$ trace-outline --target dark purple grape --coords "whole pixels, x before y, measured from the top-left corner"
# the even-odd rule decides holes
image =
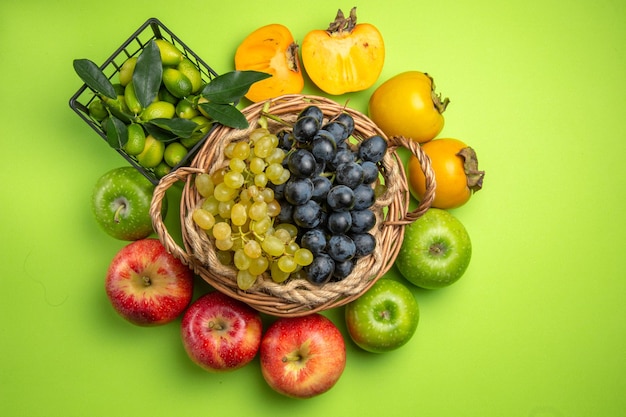
[[[287,159],[287,165],[290,172],[297,177],[312,177],[316,172],[318,163],[312,153],[305,149],[299,148],[292,152]]]
[[[369,185],[363,184],[359,184],[354,190],[355,199],[355,203],[353,209],[356,210],[368,209],[374,204],[375,200],[375,194],[373,188]]]
[[[346,162],[348,163],[343,163],[336,167],[335,175],[335,183],[345,185],[353,189],[355,189],[358,185],[362,184],[364,175],[362,167],[358,163],[354,162]]]
[[[278,145],[279,148],[288,151],[292,148],[295,140],[292,133],[288,131],[283,130],[278,133],[277,136],[279,140]]]
[[[377,165],[370,161],[361,161],[360,165],[361,165],[364,174],[363,181],[364,184],[370,184],[374,183],[377,179],[379,175],[379,171]]]
[[[340,123],[341,123],[346,126],[346,134],[345,138],[347,139],[354,132],[355,124],[354,119],[350,114],[346,113],[341,113],[333,120]]]
[[[304,116],[296,120],[293,129],[293,133],[294,137],[298,142],[303,143],[307,143],[311,141],[317,132],[320,127],[320,125],[316,118],[311,116]]]
[[[268,187],[272,189],[274,192],[274,198],[279,201],[284,199],[284,190],[286,183],[278,184],[273,184],[272,182],[268,182]]]
[[[376,223],[376,219],[375,215],[372,211],[368,209],[362,210],[354,210],[350,212],[352,219],[352,225],[350,231],[352,233],[362,233],[367,232],[373,228]]]
[[[353,190],[349,187],[345,185],[336,185],[328,192],[326,201],[329,207],[334,211],[343,211],[350,210],[353,208],[355,200]]]
[[[313,139],[311,146],[311,152],[317,161],[330,162],[333,160],[337,151],[336,143],[334,139],[331,134],[323,130],[319,130]]]
[[[355,257],[359,258],[373,253],[376,247],[376,240],[374,236],[368,233],[352,233],[349,235],[355,243],[356,249]]]
[[[311,229],[317,227],[321,223],[322,219],[322,213],[323,211],[320,205],[316,201],[310,200],[305,203],[294,207],[292,218],[294,223],[298,226],[304,228]]]
[[[332,121],[322,126],[322,129],[329,132],[334,138],[337,144],[344,143],[346,139],[350,136],[347,126],[342,123],[336,121]]]
[[[312,117],[317,121],[318,125],[322,126],[323,120],[323,113],[319,107],[314,105],[310,105],[303,109],[298,115],[297,119],[299,119],[305,117]]]
[[[348,148],[343,149],[338,149],[336,154],[332,161],[328,165],[329,168],[333,170],[337,167],[343,163],[347,163],[356,161],[356,156],[354,152]]]
[[[323,230],[318,228],[314,228],[306,231],[300,238],[300,246],[309,250],[316,256],[325,251],[327,243],[326,235]]]
[[[325,202],[328,193],[332,187],[332,184],[329,178],[325,176],[317,176],[312,179],[314,188],[313,189],[312,199],[316,201],[321,202],[321,201]]]
[[[331,234],[344,234],[350,230],[352,222],[352,218],[350,212],[346,211],[337,211],[329,213],[326,223],[326,227]]]
[[[293,211],[293,205],[292,205],[285,200],[280,199],[278,201],[281,207],[281,209],[277,217],[275,218],[277,219],[279,223],[292,223]]]
[[[385,139],[378,135],[374,135],[366,139],[360,143],[358,151],[358,155],[360,160],[376,163],[382,160],[386,152],[388,147],[388,143]]]
[[[312,263],[304,268],[308,281],[317,285],[321,285],[329,281],[333,274],[335,267],[335,262],[328,254],[321,253],[315,256]]]
[[[346,260],[348,261],[339,262],[335,261],[335,266],[333,274],[331,280],[333,282],[338,282],[344,279],[351,274],[354,268],[355,264],[353,260]]]
[[[327,247],[326,252],[332,259],[338,262],[346,261],[351,259],[355,256],[356,250],[356,246],[353,240],[348,236],[344,234],[339,234],[337,235],[333,235],[329,238]]]
[[[288,180],[285,185],[284,192],[284,197],[287,202],[293,205],[301,205],[307,202],[311,199],[313,191],[313,182],[308,178],[303,178],[293,177]]]

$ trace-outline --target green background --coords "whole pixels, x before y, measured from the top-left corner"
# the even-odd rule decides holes
[[[110,1],[92,2],[23,0],[0,5],[0,129],[2,182],[0,224],[3,245],[0,254],[0,414],[4,416],[114,416],[160,415],[373,416],[493,416],[522,417],[622,416],[626,411],[626,316],[624,266],[626,156],[626,46],[626,5],[618,0],[440,1],[355,1],[343,4],[325,0],[310,2],[267,1]],[[487,172],[484,189],[454,213],[467,227],[475,246],[472,261],[464,277],[452,287],[432,292],[412,287],[423,314],[415,337],[402,349],[383,355],[366,354],[347,341],[348,364],[342,378],[330,392],[308,401],[287,400],[270,390],[261,377],[258,360],[236,372],[216,376],[203,371],[188,360],[180,343],[178,321],[160,328],[137,328],[116,317],[104,295],[103,278],[111,258],[126,244],[108,237],[97,227],[89,208],[92,187],[102,173],[127,163],[69,109],[68,99],[82,85],[72,68],[72,59],[85,57],[101,63],[149,17],[157,17],[218,72],[233,70],[233,54],[239,42],[253,29],[274,22],[286,24],[299,42],[309,30],[326,28],[340,6],[346,12],[356,4],[360,22],[374,23],[385,37],[387,56],[378,84],[404,70],[422,70],[434,75],[439,91],[451,99],[442,136],[461,138],[477,150],[482,168]],[[363,112],[372,89],[336,98]],[[327,313],[346,335],[340,309]],[[175,233],[178,219],[175,204],[166,221]],[[307,81],[305,93],[320,93]],[[209,288],[199,283],[198,295]]]

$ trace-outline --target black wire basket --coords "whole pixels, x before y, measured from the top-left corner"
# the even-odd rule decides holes
[[[100,67],[109,80],[113,83],[120,71],[122,64],[130,57],[138,56],[150,41],[154,39],[163,39],[168,41],[178,48],[183,54],[188,59],[195,65],[200,72],[204,84],[208,83],[218,75],[213,69],[196,54],[181,40],[161,22],[155,18],[150,18],[137,29]],[[98,98],[97,93],[84,83],[68,102],[70,106],[103,140],[108,141],[106,132],[101,123],[93,118],[89,112],[89,105]],[[140,165],[135,157],[128,154],[122,149],[114,149],[120,154],[134,167],[154,184],[158,184],[160,179],[154,171]],[[193,157],[209,135],[215,124],[198,143],[189,149],[187,154],[172,170],[188,165]]]

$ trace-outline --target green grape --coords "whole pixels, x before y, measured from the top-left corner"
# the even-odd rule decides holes
[[[237,158],[232,158],[229,163],[229,167],[232,171],[240,173],[243,173],[246,168],[246,163],[244,160]]]
[[[265,173],[261,173],[254,176],[254,184],[258,187],[263,188],[267,185],[268,181],[268,179]]]
[[[272,153],[275,147],[272,143],[271,135],[265,135],[258,140],[255,144],[254,148],[254,152],[255,156],[266,159],[264,158],[268,157]]]
[[[230,237],[232,232],[231,227],[227,222],[223,221],[222,222],[218,222],[214,225],[212,229],[213,231],[213,236],[214,236],[216,240],[230,240]]]
[[[281,208],[280,203],[276,200],[271,200],[271,201],[267,203],[267,215],[273,218],[276,217],[280,214]]]
[[[274,190],[271,188],[265,188],[261,190],[261,194],[263,201],[267,203],[273,200],[274,200]]]
[[[264,217],[263,219],[256,221],[252,221],[250,225],[250,230],[252,230],[255,234],[259,235],[263,235],[271,228],[272,224],[272,220],[268,217]]]
[[[225,251],[219,250],[217,251],[216,252],[216,256],[218,260],[222,265],[227,265],[225,266],[232,264],[233,260],[233,256],[232,251],[229,250]]]
[[[273,281],[280,283],[285,281],[289,278],[290,274],[290,273],[282,271],[275,260],[270,265],[270,270],[271,276]]]
[[[198,192],[201,196],[206,198],[213,195],[214,189],[214,184],[212,179],[210,175],[206,173],[200,173],[195,178],[195,186]]]
[[[235,203],[234,200],[227,200],[229,201],[219,202],[218,207],[218,215],[225,219],[230,219],[232,208]]]
[[[284,255],[278,259],[277,264],[278,268],[283,272],[290,274],[296,270],[297,266],[296,262],[295,261],[292,256]]]
[[[245,205],[241,203],[237,203],[232,206],[231,213],[231,221],[233,225],[237,226],[241,226],[245,224],[248,219],[248,217]]]
[[[230,251],[234,251],[233,252],[237,250],[243,249],[243,241],[241,237],[233,234],[231,234],[231,239],[233,243],[230,249]]]
[[[220,250],[225,251],[231,250],[232,247],[234,242],[229,238],[225,238],[227,239],[216,239],[215,244],[216,248]]]
[[[237,273],[237,284],[240,289],[246,290],[252,287],[256,281],[257,276],[252,274],[247,270],[239,270]]]
[[[269,259],[265,256],[260,256],[257,258],[253,258],[250,263],[249,272],[254,275],[260,275],[266,272],[269,267]]]
[[[228,171],[224,176],[224,180],[223,184],[230,188],[235,190],[235,194],[243,185],[244,181],[244,177],[241,172],[233,171]]]
[[[204,230],[208,230],[212,228],[215,223],[215,219],[213,215],[208,211],[201,208],[193,210],[192,217],[193,221],[201,228]]]
[[[211,178],[214,184],[215,185],[216,185],[223,182],[223,178],[226,172],[227,172],[227,168],[223,168],[219,169],[214,172],[211,174]]]
[[[298,244],[295,242],[288,242],[285,247],[285,253],[290,255],[294,255],[296,251],[300,248]]]
[[[244,252],[249,258],[254,259],[261,257],[262,253],[262,249],[260,244],[258,241],[254,240],[248,240],[243,247]]]
[[[269,164],[275,163],[282,164],[283,161],[286,155],[285,151],[283,149],[279,148],[274,148],[274,149],[271,154],[266,157],[265,161]]]
[[[286,230],[289,234],[291,238],[295,238],[297,236],[299,231],[297,226],[293,224],[286,223],[282,223],[277,226],[276,227],[277,230],[281,229]]]
[[[253,157],[250,161],[249,163],[250,167],[249,166],[250,170],[253,174],[258,174],[263,173],[267,165],[265,161],[261,158],[257,157]]]
[[[236,145],[236,142],[229,142],[224,149],[224,154],[227,158],[231,159],[235,156],[233,156],[233,151]]]
[[[234,188],[227,186],[223,181],[215,186],[214,195],[217,200],[221,202],[225,202],[233,199],[238,193],[238,187]]]
[[[247,256],[242,248],[240,248],[235,250],[233,257],[233,261],[236,268],[240,270],[247,270],[249,267],[251,263],[251,259]]]
[[[289,231],[283,228],[279,228],[277,227],[273,235],[277,238],[285,245],[292,239],[291,235]]]
[[[311,264],[313,260],[314,257],[312,253],[309,249],[303,248],[299,248],[301,249],[296,250],[294,254],[294,260],[298,265],[303,266],[307,266]]]
[[[263,201],[256,201],[251,204],[248,213],[250,219],[258,221],[264,218],[268,215],[268,208],[267,204]]]
[[[265,170],[265,173],[269,181],[271,181],[274,183],[281,178],[285,169],[281,164],[277,163],[272,163],[267,166]]]
[[[212,195],[208,197],[202,202],[201,208],[207,211],[213,215],[217,215],[219,212],[219,206],[220,202]]]
[[[271,181],[276,185],[280,185],[286,183],[289,179],[291,174],[289,169],[283,169],[283,170],[280,177],[278,179]]]
[[[268,235],[270,236],[266,236],[262,243],[262,248],[265,252],[271,256],[276,257],[283,255],[285,248],[284,242],[277,237],[272,235]]]
[[[251,200],[256,200],[260,192],[259,188],[256,185],[252,185],[247,188],[247,190]]]
[[[251,142],[256,143],[260,138],[265,136],[271,132],[265,128],[260,127],[255,129],[250,133],[249,138]]]
[[[236,144],[233,150],[233,157],[236,158],[243,160],[247,159],[250,155],[251,150],[250,145],[247,141],[241,141],[237,143]]]

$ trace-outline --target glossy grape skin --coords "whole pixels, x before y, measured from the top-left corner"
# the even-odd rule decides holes
[[[300,205],[304,204],[310,200],[312,196],[313,190],[313,183],[311,179],[307,178],[290,178],[285,185],[284,193],[284,197],[287,202],[293,205]]]
[[[314,175],[317,169],[317,162],[313,154],[309,151],[300,147],[288,156],[287,161],[288,170],[295,176],[300,177],[310,177]]]
[[[353,207],[354,210],[361,210],[366,209],[372,207],[375,201],[375,194],[373,188],[369,185],[363,184],[359,184],[354,190],[355,199],[355,203]]]
[[[373,228],[376,223],[376,219],[375,215],[372,211],[368,209],[362,210],[354,210],[350,212],[352,219],[351,233],[362,233],[367,232]]]
[[[354,242],[356,247],[355,257],[359,258],[373,253],[376,247],[376,240],[374,236],[368,233],[351,233],[349,235]]]
[[[332,187],[332,183],[328,177],[324,176],[318,176],[312,179],[314,188],[313,189],[312,199],[319,202],[325,201],[328,193]]]
[[[358,185],[362,184],[364,175],[362,167],[358,163],[354,162],[346,162],[348,163],[343,163],[336,167],[336,172],[335,183],[345,185],[354,190]]]
[[[328,192],[326,201],[328,205],[332,210],[337,211],[343,211],[350,210],[353,208],[355,201],[354,193],[352,189],[345,185],[336,185]]]
[[[297,119],[299,119],[305,117],[311,117],[315,119],[318,123],[320,126],[323,122],[323,113],[319,107],[314,105],[310,105],[301,110],[297,117]]]
[[[328,215],[326,227],[331,234],[342,234],[347,232],[350,230],[352,223],[352,217],[349,211],[342,211],[340,212],[333,212]]]
[[[342,124],[346,126],[346,138],[348,138],[354,132],[355,126],[354,118],[348,113],[341,113],[333,120],[335,121]]]
[[[314,257],[313,261],[311,264],[304,268],[308,281],[317,285],[322,285],[330,280],[334,271],[335,263],[333,259],[328,255],[324,253],[320,253]]]
[[[280,212],[276,218],[280,223],[290,223],[292,220],[293,216],[294,206],[286,201],[281,199],[282,200],[278,200],[280,204],[281,210],[280,208]]]
[[[320,125],[315,117],[309,116],[304,116],[297,119],[293,127],[293,135],[296,140],[301,143],[306,143],[311,141],[319,129]]]
[[[356,156],[353,151],[347,148],[342,149],[338,149],[333,160],[328,163],[328,168],[333,170],[337,167],[343,163],[348,163],[356,161]]]
[[[344,234],[339,234],[337,235],[332,235],[328,241],[327,250],[328,255],[336,262],[341,262],[346,261],[351,259],[355,256],[356,250],[356,246],[353,240],[348,236]]]
[[[322,208],[317,202],[310,200],[305,203],[294,207],[293,216],[292,215],[293,221],[297,226],[310,229],[317,227],[321,223],[322,219]]]
[[[351,135],[348,133],[348,129],[345,124],[335,121],[331,121],[322,127],[322,130],[329,132],[333,136],[335,140],[336,144],[342,143]]]
[[[300,241],[300,247],[308,249],[316,256],[323,252],[326,248],[327,242],[326,235],[323,230],[322,231],[320,228],[308,230],[301,236]]]
[[[338,282],[342,280],[352,273],[354,268],[355,264],[353,260],[349,260],[340,262],[335,261],[335,266],[333,274],[331,278],[331,282]]]
[[[363,171],[363,184],[371,184],[375,182],[378,178],[379,174],[379,170],[376,164],[370,161],[361,161],[360,164]]]
[[[320,129],[313,139],[311,146],[311,152],[317,161],[331,162],[334,158],[337,151],[337,146],[335,140],[330,133]]]
[[[378,135],[374,135],[366,139],[360,143],[358,151],[358,156],[360,160],[369,161],[375,163],[380,162],[383,158],[386,152],[388,147],[388,143],[385,139]]]

